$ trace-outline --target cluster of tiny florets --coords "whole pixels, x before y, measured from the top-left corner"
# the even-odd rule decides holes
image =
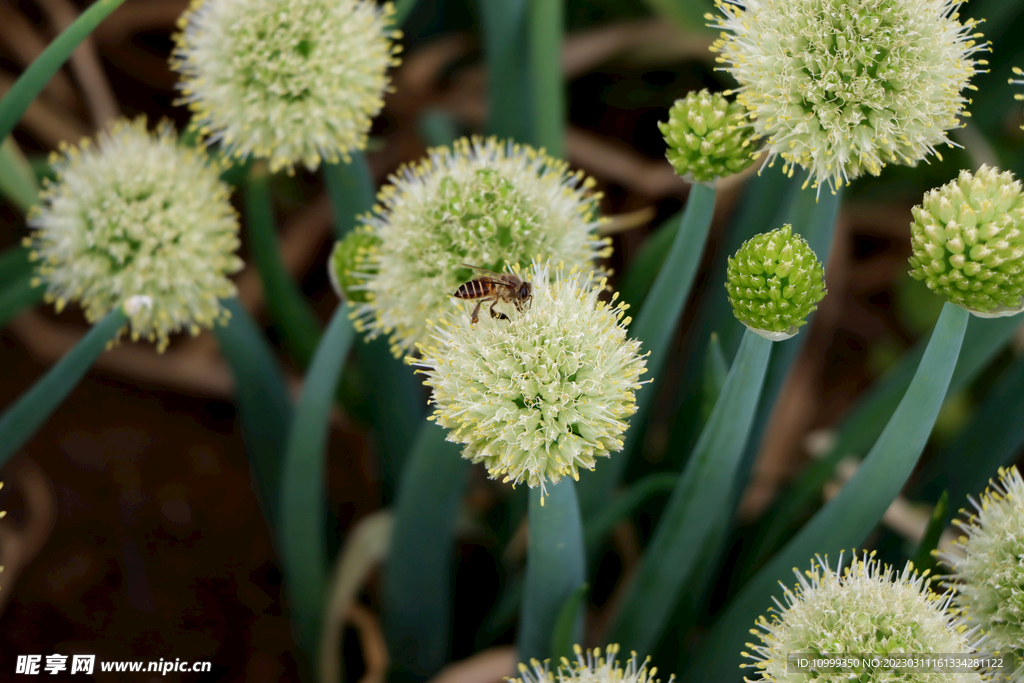
[[[219,299],[233,295],[236,289],[228,277],[244,265],[234,253],[239,245],[237,216],[229,201],[229,187],[219,180],[220,169],[200,151],[179,145],[170,124],[161,124],[154,135],[148,134],[144,118],[131,122],[119,122],[94,145],[84,139],[78,148],[64,145],[51,159],[58,182],[48,184],[42,195],[42,206],[31,214],[29,224],[35,231],[25,242],[38,264],[39,280],[47,285],[46,298],[60,310],[70,301],[79,301],[88,320],[94,322],[118,306],[125,305],[133,340],[142,337],[156,342],[160,351],[167,346],[169,335],[185,328],[195,334],[228,316]]]
[[[736,99],[751,112],[756,133],[764,138],[771,158],[777,156],[810,172],[809,182],[841,185],[865,172],[876,175],[888,163],[914,165],[949,140],[945,131],[961,126],[964,106],[970,102],[961,94],[984,61],[972,57],[987,46],[977,44],[976,21],[959,22],[958,0],[715,0],[721,16],[707,15],[713,26],[724,32],[711,49],[721,54],[717,61],[740,83]]]
[[[353,311],[358,329],[367,330],[371,337],[388,333],[396,356],[412,350],[417,342],[427,341],[425,320],[454,309],[451,297],[460,285],[479,275],[470,266],[502,272],[506,263],[524,266],[536,258],[588,271],[594,268],[594,259],[610,254],[607,241],[597,236],[599,194],[591,190],[595,182],[580,172],[571,172],[565,164],[527,146],[476,138],[459,140],[452,148],[434,148],[422,162],[401,168],[379,194],[373,214],[361,218],[363,224],[379,241],[368,264],[373,272],[362,287],[367,300]]]
[[[814,673],[788,670],[789,654],[809,653],[813,658],[843,655],[946,654],[971,653],[976,643],[956,615],[948,610],[950,594],[939,594],[931,590],[927,571],[918,575],[909,562],[900,574],[875,560],[873,554],[854,559],[851,567],[833,571],[820,557],[804,575],[794,568],[799,583],[791,590],[785,587],[785,605],[778,603],[771,611],[772,621],[762,616],[753,632],[762,642],[746,644],[753,651],[742,655],[756,661],[743,666],[759,669],[759,680],[786,683],[812,680],[822,683],[847,683],[852,680],[880,683],[980,683],[983,679],[979,673],[952,673],[945,670],[898,671],[865,663],[861,668],[827,669]]]
[[[341,240],[337,242],[329,258],[328,265],[328,273],[336,293],[346,301],[353,304],[364,303],[368,298],[365,288],[365,282],[376,274],[376,267],[374,263],[375,253],[379,249],[380,239],[370,231],[362,228],[358,228],[351,231]]]
[[[549,661],[542,662],[532,659],[529,666],[519,663],[520,679],[505,679],[510,683],[567,683],[660,683],[659,679],[655,678],[657,671],[655,667],[648,668],[650,657],[639,663],[637,653],[633,651],[624,668],[617,661],[620,645],[612,644],[605,649],[603,656],[600,648],[589,649],[585,651],[578,645],[573,646],[577,661],[571,662],[563,656],[556,675],[550,671]],[[668,683],[674,683],[674,674],[669,679]]]
[[[726,288],[736,318],[753,331],[772,340],[781,340],[795,335],[825,294],[822,265],[806,241],[788,225],[748,239],[728,262]]]
[[[352,151],[364,148],[372,119],[380,112],[388,85],[387,69],[397,64],[395,40],[401,33],[387,27],[394,9],[388,4],[380,6],[369,0],[193,0],[191,10],[182,17],[171,66],[182,75],[179,87],[194,116],[193,122],[209,143],[220,143],[228,154],[242,159],[251,155],[268,160],[272,171],[301,164],[313,170],[324,160],[332,163],[349,158]]]
[[[913,208],[911,276],[926,283],[930,289],[949,301],[983,317],[1012,315],[1024,310],[1024,195],[1020,181],[1015,180],[1012,173],[982,166],[975,175],[962,170],[957,179],[925,194],[921,205]]]
[[[1024,480],[1016,468],[999,471],[999,477],[981,497],[980,501],[970,500],[975,510],[965,523],[956,522],[965,533],[956,543],[957,547],[939,555],[954,571],[949,585],[956,590],[952,603],[961,613],[967,624],[981,631],[983,650],[1015,656],[1016,667],[1013,673],[994,680],[1024,683]]]
[[[574,272],[564,277],[559,272],[549,281],[548,267],[536,264],[520,276],[533,284],[533,301],[521,311],[507,305],[507,320],[482,315],[476,324],[469,323],[468,304],[453,316],[443,313],[438,323],[430,323],[431,343],[419,346],[421,358],[409,359],[426,377],[436,410],[431,418],[450,430],[447,440],[464,445],[463,457],[484,464],[492,477],[544,488],[546,482],[557,483],[563,476],[578,477],[578,469],[593,469],[596,458],[621,450],[629,417],[636,411],[635,396],[645,364],[638,341],[626,337],[625,304],[599,301],[606,284]]]
[[[719,93],[710,93],[707,89],[689,93],[686,97],[675,102],[669,113],[669,121],[658,124],[668,147],[666,155],[677,174],[689,180],[706,183],[738,173],[751,165],[756,155],[749,144],[754,131],[746,121],[744,108],[736,102],[730,102]]]

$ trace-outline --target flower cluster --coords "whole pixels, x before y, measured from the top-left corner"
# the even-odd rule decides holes
[[[752,652],[742,654],[756,662],[743,665],[759,669],[762,680],[780,683],[809,680],[805,672],[794,673],[787,670],[788,653],[889,655],[899,653],[970,653],[975,643],[961,621],[947,610],[951,594],[940,595],[931,590],[927,572],[919,575],[908,562],[901,574],[875,560],[872,553],[859,559],[855,556],[851,566],[842,571],[832,569],[819,557],[806,576],[794,570],[799,583],[794,590],[785,589],[785,605],[772,610],[772,622],[762,616],[758,622],[760,644],[747,643]],[[979,673],[900,672],[868,667],[852,676],[850,671],[820,673],[813,679],[822,683],[836,683],[861,680],[883,683],[899,681],[907,683],[979,683],[982,679]]]
[[[738,173],[751,165],[755,156],[750,147],[753,130],[745,121],[745,112],[742,106],[735,102],[730,103],[722,94],[702,90],[689,93],[686,97],[675,102],[670,111],[669,122],[659,122],[659,126],[668,146],[666,155],[678,175],[692,181],[707,183]]]
[[[433,392],[432,400],[437,409],[431,419],[452,430],[447,440],[464,444],[463,457],[485,464],[492,478],[504,474],[507,481],[545,488],[545,482],[557,483],[563,476],[578,477],[579,468],[593,469],[596,459],[621,449],[629,418],[635,411],[635,392],[640,386],[646,358],[639,354],[640,342],[626,338],[625,305],[599,301],[605,285],[575,271],[564,277],[559,271],[549,280],[549,266],[536,264],[522,276],[533,284],[533,303],[523,311],[510,311],[511,321],[483,316],[473,325],[464,314],[453,320],[442,314],[439,322],[430,326],[433,343],[420,346],[421,358],[408,360],[420,368]]]
[[[925,194],[921,205],[913,208],[911,276],[926,283],[929,288],[947,300],[983,317],[1011,315],[1024,311],[1024,193],[1020,182],[1010,173],[982,166],[975,175],[964,169],[955,180]]]
[[[46,185],[41,208],[33,211],[29,222],[34,231],[25,241],[47,287],[47,300],[54,302],[59,312],[69,300],[79,300],[90,323],[125,303],[133,340],[141,336],[156,342],[160,351],[168,345],[168,335],[187,327],[193,334],[228,316],[218,300],[236,293],[228,277],[244,265],[234,253],[239,244],[237,216],[229,201],[229,189],[219,178],[220,171],[202,152],[179,145],[170,124],[159,125],[154,136],[147,133],[145,119],[119,122],[94,145],[84,139],[78,148],[66,146],[51,158],[58,182]]]
[[[889,0],[715,0],[721,16],[707,15],[724,34],[711,48],[720,54],[718,61],[740,83],[736,99],[752,113],[756,133],[764,138],[770,155],[807,169],[815,186],[827,180],[838,187],[866,171],[876,175],[888,163],[915,165],[943,143],[951,144],[945,131],[959,126],[963,108],[969,101],[961,94],[984,61],[972,57],[987,46],[977,44],[976,20],[960,24],[956,0],[916,0],[908,3]]]
[[[952,602],[967,622],[982,631],[985,650],[1014,655],[1018,666],[1008,681],[1018,683],[1024,681],[1024,598],[1024,500],[1024,480],[1016,468],[999,471],[999,480],[992,483],[979,502],[971,500],[976,512],[964,523],[957,522],[966,535],[956,542],[963,556],[949,550],[939,555],[954,571],[950,586],[957,589]]]
[[[400,32],[387,28],[393,9],[389,3],[380,8],[371,0],[193,0],[192,9],[181,19],[171,66],[183,76],[179,86],[194,115],[194,124],[210,143],[221,143],[227,154],[242,158],[252,155],[269,160],[271,172],[301,163],[313,170],[323,161],[348,160],[351,151],[364,148],[372,118],[382,109],[388,68],[397,64],[395,40]]]
[[[460,140],[451,148],[435,148],[423,162],[401,168],[379,194],[373,215],[362,217],[363,225],[380,243],[369,255],[365,283],[361,287],[367,300],[353,311],[358,329],[367,329],[371,337],[388,333],[396,356],[413,349],[416,343],[426,341],[426,321],[451,308],[451,296],[459,286],[477,275],[470,265],[501,272],[505,263],[524,265],[536,258],[590,271],[595,258],[611,253],[606,242],[596,235],[599,194],[591,191],[594,181],[579,172],[570,172],[566,163],[551,158],[527,146],[477,138]]]
[[[603,657],[600,648],[588,649],[585,653],[579,645],[573,646],[577,661],[570,663],[564,656],[557,671],[557,683],[660,683],[655,677],[657,669],[653,667],[648,670],[649,658],[638,664],[637,654],[633,652],[624,669],[618,662],[619,645],[611,644],[606,648]],[[509,680],[513,683],[553,683],[555,678],[550,671],[548,661],[542,664],[536,660],[531,660],[529,668],[520,662],[519,669],[522,678]],[[674,674],[668,678],[670,683],[674,682]]]
[[[803,237],[792,232],[792,226],[788,225],[756,236],[746,241],[728,263],[726,287],[735,316],[746,326],[762,336],[775,341],[793,337],[825,294],[822,265]]]

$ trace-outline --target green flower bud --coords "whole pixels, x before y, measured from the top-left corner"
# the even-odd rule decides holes
[[[925,194],[921,205],[913,208],[911,276],[926,283],[929,288],[947,300],[981,317],[998,317],[1016,314],[1024,310],[1024,200],[1021,183],[1010,173],[983,166],[973,175],[967,170],[961,171],[957,179]]]
[[[381,242],[379,237],[366,229],[354,229],[341,240],[337,242],[330,256],[328,264],[328,273],[332,284],[337,294],[346,301],[352,303],[364,303],[370,300],[371,294],[366,291],[365,284],[368,278],[373,277],[378,271],[373,258]]]
[[[734,313],[738,320],[757,334],[774,341],[784,340],[796,335],[799,327],[805,325],[807,316],[816,309],[816,304],[825,296],[822,265],[805,240],[793,232],[791,225],[787,224],[778,229],[758,235],[746,241],[728,263],[726,286]]]
[[[683,99],[676,101],[670,111],[670,121],[658,124],[668,146],[666,156],[678,174],[691,181],[706,183],[738,173],[751,165],[756,155],[751,152],[750,143],[754,133],[752,128],[745,124],[743,107],[735,102],[731,103],[719,93],[710,93],[707,89],[690,93]]]
[[[953,546],[938,555],[943,562],[955,570],[947,585],[956,590],[952,603],[968,623],[983,633],[985,650],[1014,655],[1017,663],[1013,674],[996,680],[1020,683],[1024,680],[1024,667],[1020,664],[1024,656],[1024,596],[1020,588],[1024,583],[1024,564],[1020,561],[1024,553],[1024,480],[1016,468],[1000,469],[998,482],[994,480],[978,502],[972,499],[973,512],[966,523],[956,522],[964,533]]]

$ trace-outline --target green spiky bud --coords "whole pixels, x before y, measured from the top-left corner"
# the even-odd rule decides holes
[[[734,313],[737,319],[757,334],[774,341],[786,339],[796,335],[799,327],[805,325],[807,316],[816,309],[816,304],[825,296],[822,265],[806,241],[800,235],[793,233],[791,225],[787,224],[780,228],[756,236],[746,241],[728,262],[726,286]]]
[[[947,300],[981,317],[998,317],[1017,314],[1024,309],[1024,195],[1020,182],[1011,174],[983,165],[975,175],[963,169],[956,180],[925,194],[921,205],[913,208],[911,276],[926,283],[929,288]]]
[[[678,174],[688,180],[706,183],[738,173],[751,165],[754,159],[750,144],[754,129],[745,124],[743,107],[718,93],[711,94],[707,89],[692,93],[674,103],[670,111],[669,121],[658,124],[668,146],[666,156]]]
[[[363,303],[369,301],[372,295],[364,287],[366,280],[378,271],[373,257],[381,242],[380,238],[368,230],[356,229],[351,231],[341,240],[337,242],[329,258],[328,271],[331,282],[337,294],[346,301],[352,303]]]

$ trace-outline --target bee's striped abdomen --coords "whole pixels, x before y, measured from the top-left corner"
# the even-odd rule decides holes
[[[489,280],[481,278],[467,282],[460,286],[455,293],[454,296],[461,299],[476,299],[488,296],[493,292],[493,283]]]

